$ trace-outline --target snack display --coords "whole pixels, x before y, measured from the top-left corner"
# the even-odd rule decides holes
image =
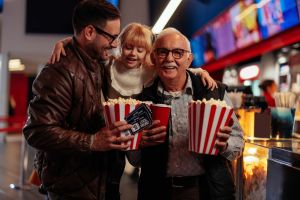
[[[243,199],[248,200],[253,200],[251,199],[260,200],[266,199],[267,172],[267,168],[268,150],[267,148],[260,146],[259,147],[248,143],[245,147],[245,149],[243,155],[243,172],[242,176],[243,186]]]
[[[190,151],[202,154],[216,155],[218,154],[218,150],[215,146],[216,141],[216,137],[220,127],[223,127],[228,124],[230,120],[233,113],[233,108],[227,105],[225,101],[218,100],[212,99],[208,100],[204,99],[202,101],[198,100],[199,101],[193,101],[189,102],[188,110],[189,122],[189,151]]]
[[[138,100],[133,99],[129,98],[131,99],[117,98],[119,99],[110,99],[106,102],[103,103],[104,111],[104,115],[106,123],[106,124],[109,128],[114,122],[119,121],[126,120],[130,113],[133,111],[143,103],[150,104],[152,103],[148,102],[142,102]],[[144,118],[140,120],[141,123],[135,123],[131,129],[120,133],[122,134],[120,135],[127,135],[131,134],[135,136],[134,137],[129,143],[130,147],[126,150],[137,150],[139,147],[140,142],[142,135],[141,131],[138,132],[137,130],[141,130],[151,123],[152,123],[151,118],[152,117],[148,118]],[[132,120],[129,121],[134,121],[136,122],[136,120],[131,118]],[[151,114],[148,115],[151,116]],[[137,116],[140,117],[140,115]],[[140,126],[145,126],[143,127]]]

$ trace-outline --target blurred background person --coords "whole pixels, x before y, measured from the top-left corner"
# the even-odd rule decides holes
[[[269,107],[275,107],[275,103],[274,94],[277,90],[277,85],[274,80],[268,79],[267,79],[263,81],[262,82],[259,86],[259,87],[263,92],[263,96],[264,94],[265,99],[268,104]]]

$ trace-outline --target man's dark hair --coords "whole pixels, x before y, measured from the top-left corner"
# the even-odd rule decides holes
[[[79,2],[74,9],[72,21],[73,27],[75,34],[77,34],[81,32],[86,26],[91,25],[96,25],[101,27],[105,26],[107,21],[110,20],[120,19],[120,14],[118,9],[111,4],[105,1],[95,0],[85,0],[80,2]]]

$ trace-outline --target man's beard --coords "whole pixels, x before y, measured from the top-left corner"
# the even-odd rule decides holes
[[[89,54],[92,59],[95,59],[101,62],[103,62],[109,59],[108,54],[108,50],[106,49],[109,49],[104,47],[100,48],[98,47],[94,44],[89,44],[91,45],[87,45],[87,50]]]

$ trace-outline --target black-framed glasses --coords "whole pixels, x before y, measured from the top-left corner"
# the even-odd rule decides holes
[[[117,40],[118,36],[119,35],[112,35],[109,33],[94,25],[92,25],[98,34],[100,34],[106,36],[105,38],[107,38],[107,41],[108,39],[110,45],[115,41]]]
[[[158,57],[163,59],[167,57],[169,54],[171,52],[174,59],[178,59],[182,58],[185,53],[190,53],[190,51],[178,48],[170,50],[165,48],[157,48],[156,51],[156,55],[157,53]]]

